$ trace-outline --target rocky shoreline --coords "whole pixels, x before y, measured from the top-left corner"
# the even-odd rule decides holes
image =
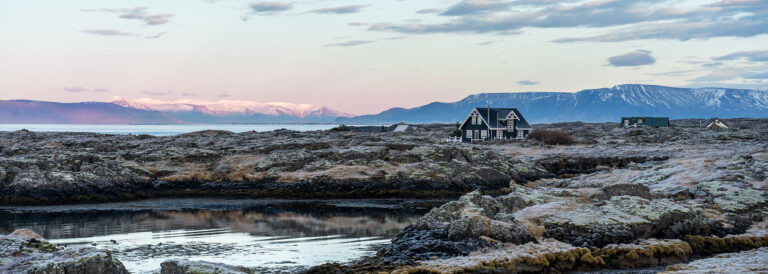
[[[251,132],[238,134],[216,131],[197,132],[177,136],[163,137],[77,133],[41,133],[22,131],[0,133],[0,205],[43,205],[111,202],[153,198],[184,197],[285,198],[454,198],[476,189],[492,191],[507,187],[510,180],[522,183],[565,175],[595,172],[597,167],[623,167],[630,163],[663,160],[664,156],[644,155],[623,155],[574,157],[566,160],[556,157],[534,161],[524,161],[504,154],[489,146],[459,146],[442,142],[438,137],[444,131],[436,130],[414,135],[392,133],[326,132],[301,132],[279,131],[264,133]]]
[[[453,129],[449,126],[430,126],[413,133],[333,132],[304,132],[234,133],[210,131],[167,137],[102,135],[82,133],[38,133],[23,131],[0,133],[0,204],[52,204],[91,203],[161,197],[401,198],[438,197],[458,198],[431,211],[406,228],[375,256],[345,265],[334,263],[309,268],[308,273],[350,273],[388,271],[395,273],[484,272],[557,272],[666,267],[670,272],[700,269],[715,263],[741,270],[739,262],[750,256],[757,262],[747,267],[758,270],[767,268],[764,249],[768,244],[768,120],[746,120],[750,128],[713,130],[689,127],[624,129],[612,124],[561,124],[545,126],[573,135],[576,145],[555,147],[534,140],[489,142],[468,145],[444,143],[441,139]],[[199,263],[180,262],[175,269]],[[223,267],[229,271],[250,271],[242,268]]]

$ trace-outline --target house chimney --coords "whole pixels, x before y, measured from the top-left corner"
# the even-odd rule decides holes
[[[487,103],[487,116],[489,120],[491,119],[490,114],[490,105],[491,104]],[[490,122],[489,124],[489,131],[490,129]]]

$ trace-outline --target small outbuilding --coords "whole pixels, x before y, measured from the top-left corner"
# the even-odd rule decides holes
[[[669,117],[621,117],[621,125],[626,128],[631,127],[647,126],[648,127],[669,127]]]
[[[703,123],[701,126],[705,128],[717,128],[728,129],[729,127],[725,122],[718,118],[711,118]]]
[[[397,124],[393,132],[412,132],[416,129],[415,128],[413,125],[406,124],[402,122],[398,124]]]

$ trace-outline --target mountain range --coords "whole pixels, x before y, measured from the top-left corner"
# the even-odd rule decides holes
[[[583,90],[575,93],[555,92],[484,93],[471,95],[459,101],[450,103],[436,102],[414,108],[393,108],[374,115],[366,115],[337,119],[338,123],[353,124],[385,124],[403,121],[410,123],[441,123],[463,121],[474,107],[513,107],[518,109],[530,123],[543,123],[573,121],[594,122],[617,121],[623,116],[662,116],[674,119],[685,118],[707,118],[711,117],[730,118],[744,117],[761,118],[768,118],[768,91],[721,88],[679,88],[651,85],[627,84],[607,88]]]
[[[278,103],[263,103],[248,101],[225,100],[216,102],[184,100],[171,102],[149,99],[128,100],[117,98],[109,102],[92,102],[64,103],[24,100],[0,100],[0,123],[13,124],[171,124],[183,124],[187,123],[204,124],[309,123],[334,123],[338,117],[351,117],[352,115],[325,107],[307,104]]]
[[[664,116],[672,118],[707,118],[711,117],[730,118],[743,117],[768,118],[768,91],[720,88],[679,88],[651,85],[639,85],[631,84],[607,88],[583,90],[575,93],[554,92],[483,93],[471,95],[457,102],[435,102],[415,108],[392,108],[377,114],[356,116],[326,107],[308,104],[276,103],[263,103],[248,101],[226,100],[216,102],[184,100],[170,102],[150,99],[129,100],[116,98],[110,102],[61,103],[25,100],[0,100],[0,123],[101,124],[156,124],[209,123],[213,124],[230,123],[333,123],[379,125],[401,122],[414,123],[450,123],[461,121],[475,107],[514,107],[521,111],[529,122],[538,123],[573,121],[595,122],[618,121],[621,116]]]

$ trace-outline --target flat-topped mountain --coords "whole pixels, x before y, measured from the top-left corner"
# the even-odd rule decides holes
[[[383,124],[403,121],[411,123],[440,123],[462,121],[474,107],[481,107],[490,104],[491,107],[514,107],[521,111],[530,122],[539,123],[575,121],[594,122],[617,121],[622,116],[667,116],[674,119],[685,118],[718,117],[728,118],[743,117],[759,118],[768,116],[768,91],[720,88],[679,88],[660,86],[631,84],[633,85],[620,85],[608,88],[583,90],[575,93],[557,92],[482,93],[469,96],[457,102],[435,102],[411,109],[393,108],[374,115],[366,115],[349,118],[339,118],[337,122],[351,124]]]

